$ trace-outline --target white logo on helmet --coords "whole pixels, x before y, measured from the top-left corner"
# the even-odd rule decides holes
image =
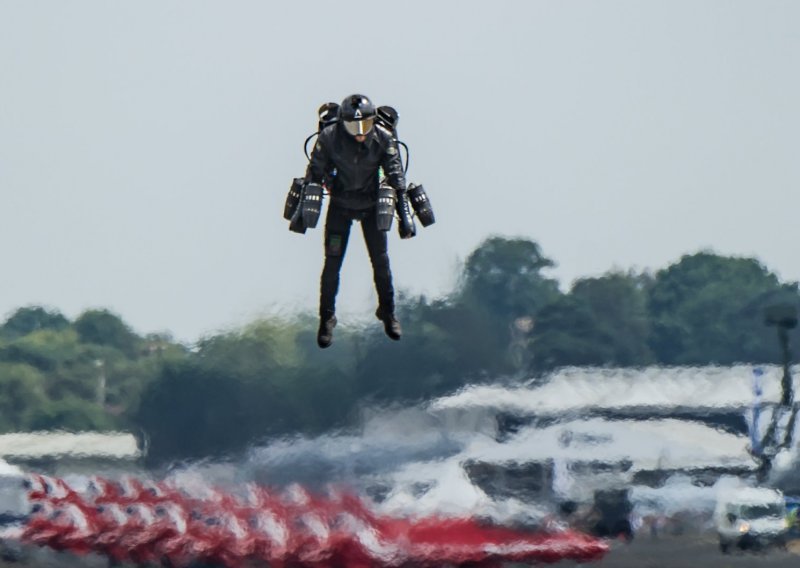
[[[362,118],[362,114],[360,110],[361,109],[356,109],[354,116],[354,118],[358,119]]]

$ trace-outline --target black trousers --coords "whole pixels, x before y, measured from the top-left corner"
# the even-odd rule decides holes
[[[387,233],[378,229],[375,207],[362,211],[341,208],[331,203],[328,208],[325,227],[325,261],[321,277],[320,298],[320,316],[325,318],[335,314],[335,303],[340,281],[340,271],[346,251],[352,222],[360,221],[363,234],[372,266],[374,280],[379,302],[379,309],[386,313],[394,313],[394,292],[387,248]]]

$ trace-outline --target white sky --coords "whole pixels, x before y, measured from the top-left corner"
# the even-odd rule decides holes
[[[45,304],[74,317],[89,306],[114,309],[140,333],[167,330],[186,341],[277,311],[316,310],[322,251],[322,226],[302,236],[289,232],[281,213],[291,179],[305,171],[302,141],[316,128],[316,107],[358,91],[400,110],[399,136],[411,147],[410,181],[425,183],[438,223],[401,242],[393,228],[389,246],[397,289],[436,296],[452,290],[460,262],[490,233],[534,238],[559,265],[552,273],[566,289],[575,277],[599,275],[612,268],[661,269],[685,254],[709,247],[723,254],[755,255],[785,280],[799,280],[800,125],[800,2],[760,0],[492,1],[321,2],[206,1],[0,0],[0,239],[5,244],[0,285],[0,316],[28,304]],[[376,303],[361,231],[354,233],[343,271],[339,310],[345,317],[366,317]]]

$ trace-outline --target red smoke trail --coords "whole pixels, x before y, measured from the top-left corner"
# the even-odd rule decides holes
[[[259,561],[277,568],[356,568],[451,565],[498,566],[505,562],[554,562],[566,559],[585,561],[600,559],[609,548],[603,541],[572,531],[531,533],[498,526],[485,526],[470,518],[428,517],[414,520],[385,517],[372,512],[357,496],[338,491],[325,496],[313,495],[296,485],[280,493],[249,484],[243,496],[210,489],[199,495],[183,488],[131,479],[116,482],[94,477],[85,489],[78,492],[61,479],[31,475],[29,494],[33,512],[21,535],[24,542],[82,554],[94,551],[119,561],[152,562],[182,567],[198,561],[234,568]]]

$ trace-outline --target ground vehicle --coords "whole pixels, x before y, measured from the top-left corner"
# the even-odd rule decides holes
[[[724,554],[733,546],[743,549],[749,548],[756,549],[772,545],[782,546],[785,542],[788,527],[785,502],[783,494],[775,489],[756,487],[744,487],[729,490],[719,496],[715,510],[714,519],[719,538],[720,548]]]

